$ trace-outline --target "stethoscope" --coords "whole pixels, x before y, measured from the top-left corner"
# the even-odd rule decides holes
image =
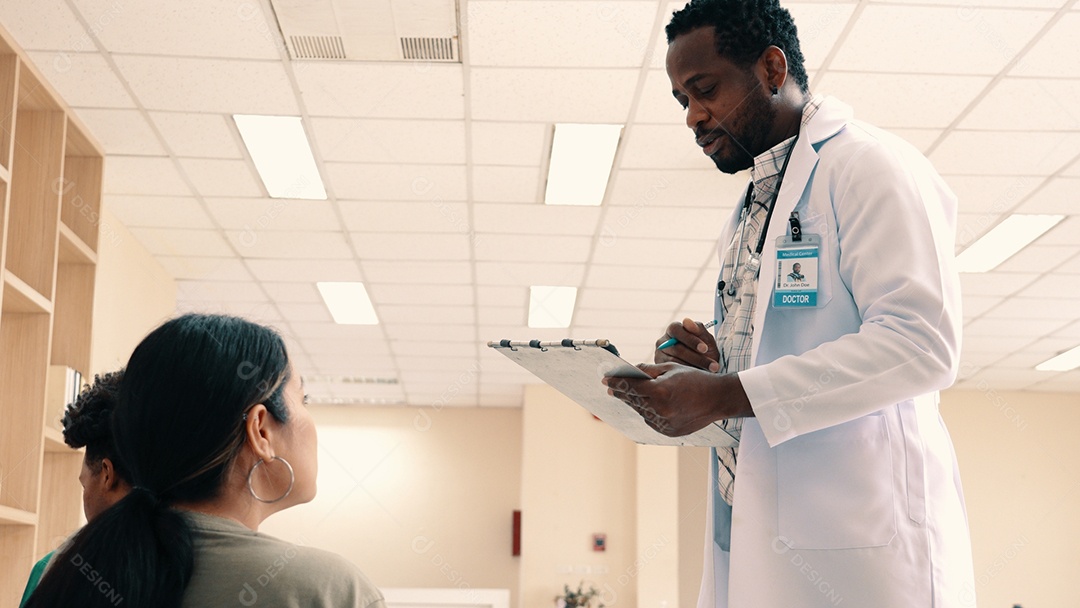
[[[780,170],[771,203],[768,208],[767,214],[759,235],[758,243],[747,264],[749,269],[753,271],[760,271],[760,258],[763,250],[772,216],[789,162],[795,151],[795,147],[798,141],[798,134],[796,134]],[[730,283],[727,287],[727,294],[732,297],[736,294],[737,286],[735,279],[738,274],[742,248],[745,241],[745,233],[749,211],[753,202],[753,181],[748,186],[740,215],[740,222],[739,239],[732,271]],[[717,297],[721,296],[725,286],[722,276],[717,285]]]

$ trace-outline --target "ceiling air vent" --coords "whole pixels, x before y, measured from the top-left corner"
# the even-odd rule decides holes
[[[289,49],[293,59],[345,60],[346,56],[342,38],[338,36],[289,36]]]
[[[409,38],[401,38],[401,43],[404,60],[448,61],[452,62],[458,60],[455,56],[454,39],[450,38],[424,38],[413,37]]]
[[[269,0],[280,30],[294,60],[316,60],[396,62],[460,62],[459,0]]]

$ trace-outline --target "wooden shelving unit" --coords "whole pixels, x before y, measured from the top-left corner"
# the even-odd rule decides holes
[[[69,366],[89,378],[91,328],[100,216],[103,153],[79,121],[6,32],[0,29],[0,284],[0,541],[0,608],[17,606],[30,569],[36,560],[59,545],[81,522],[81,489],[77,479],[83,456],[63,444],[59,421],[63,406],[46,388],[49,366]]]

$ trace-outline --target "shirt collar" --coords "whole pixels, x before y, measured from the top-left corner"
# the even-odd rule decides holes
[[[771,196],[775,193],[776,180],[785,159],[793,147],[796,137],[792,136],[786,139],[767,151],[755,157],[751,172],[755,193],[761,198]],[[801,124],[805,126],[819,109],[822,101],[820,97],[814,96],[804,106],[802,115]]]

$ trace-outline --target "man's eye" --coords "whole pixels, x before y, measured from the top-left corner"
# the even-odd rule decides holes
[[[707,96],[712,94],[715,90],[715,86],[711,86],[700,90],[700,94],[704,96]]]

